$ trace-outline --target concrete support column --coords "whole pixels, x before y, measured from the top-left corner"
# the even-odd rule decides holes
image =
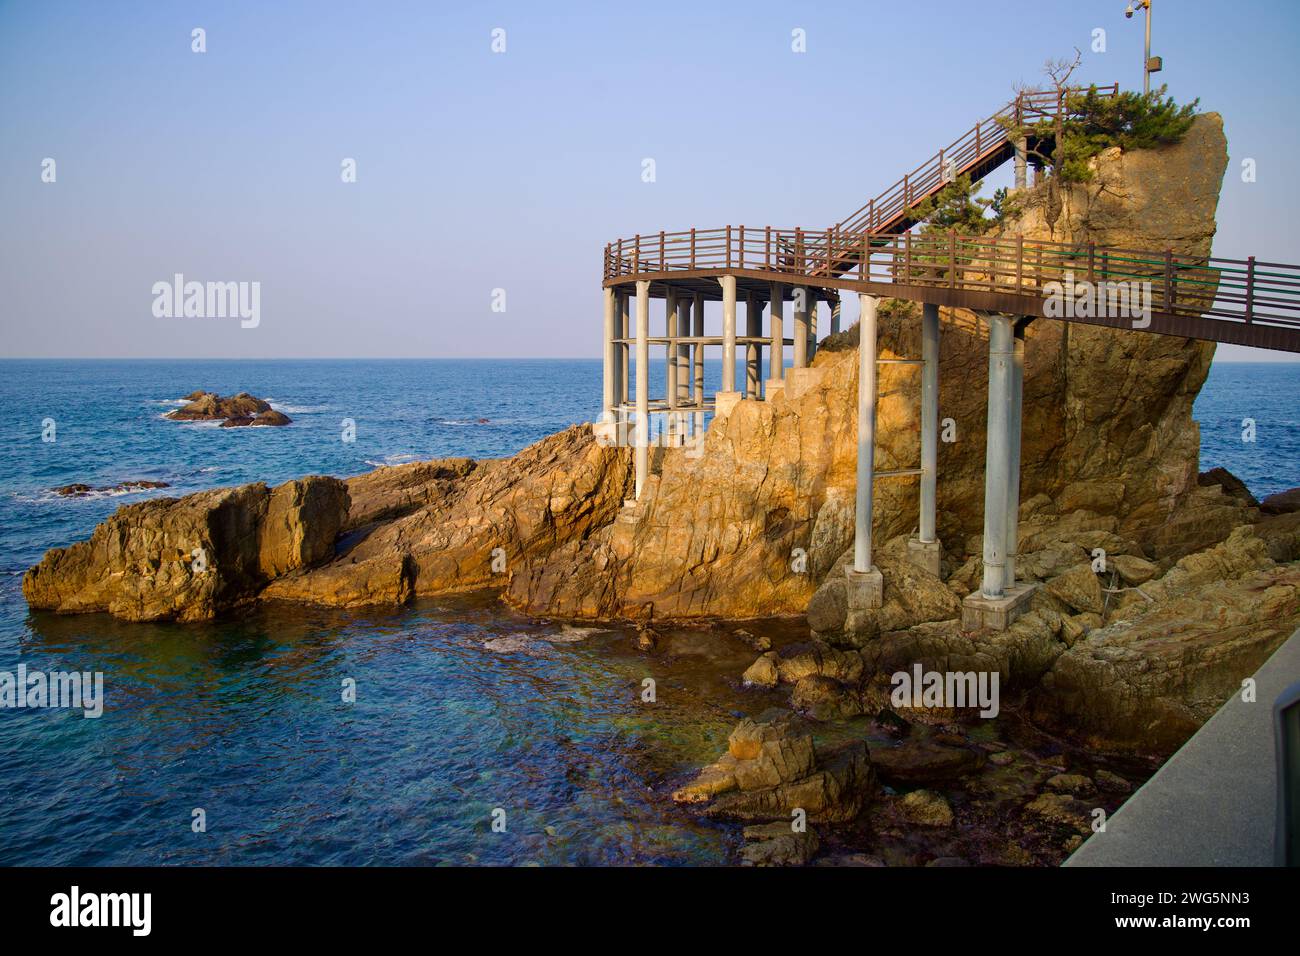
[[[677,367],[677,406],[681,407],[690,403],[691,376],[690,359],[690,344],[678,344],[675,350],[675,359]],[[677,334],[684,338],[691,336],[691,299],[683,295],[678,301]],[[678,432],[684,432],[684,428],[679,427]]]
[[[761,347],[755,341],[746,344],[746,371],[745,394],[746,399],[758,399],[761,394]],[[756,293],[751,292],[747,294],[746,336],[750,338],[760,337],[762,333],[762,302]]]
[[[810,299],[809,306],[809,334],[807,350],[807,358],[810,365],[817,351],[818,333],[818,318],[819,304],[816,299]]]
[[[831,310],[830,333],[833,335],[839,333],[841,329],[841,299],[837,297],[830,304]]]
[[[618,305],[619,321],[621,326],[620,336],[624,341],[620,348],[620,401],[624,404],[628,403],[630,395],[629,391],[630,387],[629,365],[631,347],[626,340],[630,338],[632,333],[632,326],[630,312],[630,296],[620,292],[618,296]]]
[[[649,410],[648,372],[649,360],[649,293],[650,283],[646,281],[636,281],[636,411],[635,434],[635,498],[640,500],[648,473],[649,455]]]
[[[615,342],[616,336],[616,303],[613,288],[604,289],[604,338],[603,361],[603,420],[611,420],[616,397],[616,379],[617,359]]]
[[[1024,367],[1024,333],[1013,331],[1009,412],[1009,436],[1008,447],[1009,475],[1007,484],[1004,588],[1015,588],[1017,546],[1021,449],[1022,399]]]
[[[981,629],[1004,630],[1030,606],[1036,584],[1015,584],[1014,558],[1019,500],[1020,395],[1023,379],[1023,339],[1015,334],[1013,317],[994,313],[984,315],[990,326],[989,357],[988,432],[986,454],[984,543],[983,552],[984,571],[980,590],[966,596],[962,604],[962,628],[968,631]]]
[[[701,406],[704,400],[704,345],[697,342],[693,347],[693,373],[692,396],[696,405]],[[694,297],[693,308],[693,335],[698,338],[704,337],[704,294],[697,293]],[[694,430],[697,435],[702,433],[704,425],[704,412],[695,411]]]
[[[796,292],[796,298],[794,314],[794,328],[793,339],[794,359],[793,364],[795,368],[805,368],[808,363],[809,310],[814,307],[811,288],[801,287]],[[803,299],[801,309],[799,299]]]
[[[861,307],[858,382],[858,437],[856,475],[854,558],[852,567],[847,569],[847,600],[849,616],[845,628],[854,629],[856,617],[869,609],[881,607],[883,602],[883,582],[880,572],[874,567],[871,538],[876,414],[877,409],[876,352],[877,298],[862,292],[859,296]]]
[[[783,331],[784,285],[780,283],[770,283],[769,323],[771,343],[769,355],[769,372],[766,392],[769,398],[772,398],[774,388],[781,388],[784,376],[784,340]]]
[[[935,542],[936,536],[938,394],[939,348],[939,318],[937,305],[927,304],[923,305],[922,326],[921,474],[920,489],[919,538],[924,543]]]
[[[666,378],[665,399],[666,405],[670,409],[675,407],[677,393],[677,365],[675,361],[675,345],[673,341],[677,333],[677,308],[678,298],[677,293],[669,289],[666,294],[665,301],[665,334],[668,339],[665,349],[665,362]]]
[[[741,397],[736,390],[735,374],[736,370],[736,276],[722,276],[717,279],[723,289],[723,363],[721,381],[721,390],[715,395],[715,414],[726,415]]]
[[[941,576],[941,546],[936,534],[938,396],[939,332],[938,305],[924,303],[922,315],[921,464],[919,514],[919,536],[908,540],[908,556],[910,561],[937,577]]]
[[[989,372],[984,519],[982,596],[991,599],[1003,597],[1005,591],[1008,487],[1010,477],[1010,399],[1012,387],[1012,370],[1014,362],[1012,320],[1010,316],[995,313],[986,315],[989,325]]]
[[[1014,189],[1023,191],[1027,185],[1026,167],[1027,163],[1027,142],[1023,136],[1015,141],[1014,146],[1015,153],[1014,160]]]

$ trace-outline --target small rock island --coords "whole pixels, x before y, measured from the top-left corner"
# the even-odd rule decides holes
[[[281,426],[291,424],[292,420],[282,413],[274,410],[269,403],[244,391],[229,397],[222,397],[214,392],[196,390],[183,398],[189,403],[164,415],[170,420],[185,421],[202,421],[221,420],[221,427],[266,426]]]

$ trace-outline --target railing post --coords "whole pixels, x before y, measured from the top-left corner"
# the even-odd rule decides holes
[[[976,156],[978,159],[982,154],[981,141],[981,126],[978,122],[974,127],[975,137]]]
[[[909,230],[905,235],[905,259],[904,276],[906,284],[912,284],[912,234]]]
[[[662,229],[659,234],[659,271],[666,271],[665,233]]]
[[[868,207],[868,213],[867,232],[870,233],[874,230],[875,224],[874,202],[874,198],[869,200]]]
[[[956,246],[956,236],[955,229],[950,229],[950,240],[949,244],[950,248],[950,288],[956,289],[956,271],[957,267]]]
[[[696,270],[696,230],[693,226],[690,231],[690,261],[692,270]]]
[[[638,233],[635,237],[634,259],[633,274],[639,274],[640,270],[640,248],[641,238]]]
[[[1250,323],[1252,319],[1253,311],[1254,296],[1255,256],[1249,256],[1247,262],[1246,297],[1246,310],[1245,319],[1246,323]]]
[[[801,272],[805,272],[804,259],[804,246],[803,235],[801,227],[796,227],[795,254],[794,271]]]
[[[863,236],[861,245],[860,256],[860,267],[859,265],[860,279],[863,281],[870,281],[868,257],[869,241],[869,233]]]
[[[1095,243],[1091,240],[1088,244],[1088,278],[1090,283],[1095,281]]]
[[[728,225],[725,231],[725,260],[726,268],[731,269],[731,260],[732,254],[731,245],[732,227]]]
[[[909,197],[909,174],[905,173],[903,180],[903,207],[905,211],[910,208]]]
[[[764,252],[764,263],[766,271],[771,271],[772,267],[771,260],[771,225],[765,227]]]
[[[745,244],[745,228],[742,223],[739,227],[739,250],[738,267],[744,270]]]
[[[1023,286],[1024,237],[1021,234],[1017,239],[1016,268],[1016,280],[1017,294],[1021,294]]]

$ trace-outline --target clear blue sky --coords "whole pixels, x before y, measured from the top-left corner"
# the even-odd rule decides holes
[[[0,307],[6,356],[178,357],[597,356],[603,243],[634,232],[736,223],[820,227],[840,218],[1009,98],[1016,83],[1038,81],[1043,60],[1084,50],[1080,79],[1140,85],[1142,27],[1123,18],[1124,0],[1027,2],[674,3],[209,2],[123,3],[0,0]],[[1300,88],[1300,3],[1156,0],[1154,45],[1173,95],[1225,114],[1231,161],[1221,200],[1215,254],[1300,262],[1297,101]],[[243,330],[236,319],[155,319],[151,286],[179,272],[198,280],[257,280],[262,286],[261,325]],[[1241,157],[1257,159],[1258,182],[1244,185],[1237,172]],[[358,183],[339,181],[344,157],[357,159]],[[1095,26],[1107,29],[1107,53],[1089,52]],[[43,158],[57,160],[57,183],[40,182]],[[791,53],[792,29],[806,30],[808,53]],[[190,52],[194,27],[206,29],[208,52]],[[656,159],[657,183],[641,182],[642,158]],[[507,53],[489,49],[494,27],[506,29]],[[507,312],[491,312],[492,289],[505,288]]]

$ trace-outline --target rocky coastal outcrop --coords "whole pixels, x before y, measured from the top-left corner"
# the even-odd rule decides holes
[[[107,611],[126,620],[204,620],[257,600],[276,599],[345,607],[402,603],[414,595],[462,591],[503,584],[514,567],[612,521],[630,484],[629,458],[624,451],[600,447],[588,426],[576,426],[541,441],[508,460],[449,459],[381,469],[346,481],[321,476],[292,481],[272,489],[261,483],[173,498],[163,498],[124,507],[97,528],[89,541],[51,550],[24,578],[24,595],[31,607],[65,612]]]
[[[272,575],[317,562],[331,554],[347,508],[347,491],[338,479],[316,476],[286,483],[272,490],[262,483],[198,493],[181,498],[160,498],[125,506],[96,528],[90,540],[49,551],[23,578],[23,593],[30,607],[69,613],[105,611],[125,620],[205,620],[249,602]]]
[[[222,427],[265,426],[281,426],[291,424],[291,418],[273,409],[269,403],[246,392],[241,392],[233,396],[223,397],[214,392],[196,391],[184,397],[188,404],[165,414],[166,418],[179,421],[222,421]]]

